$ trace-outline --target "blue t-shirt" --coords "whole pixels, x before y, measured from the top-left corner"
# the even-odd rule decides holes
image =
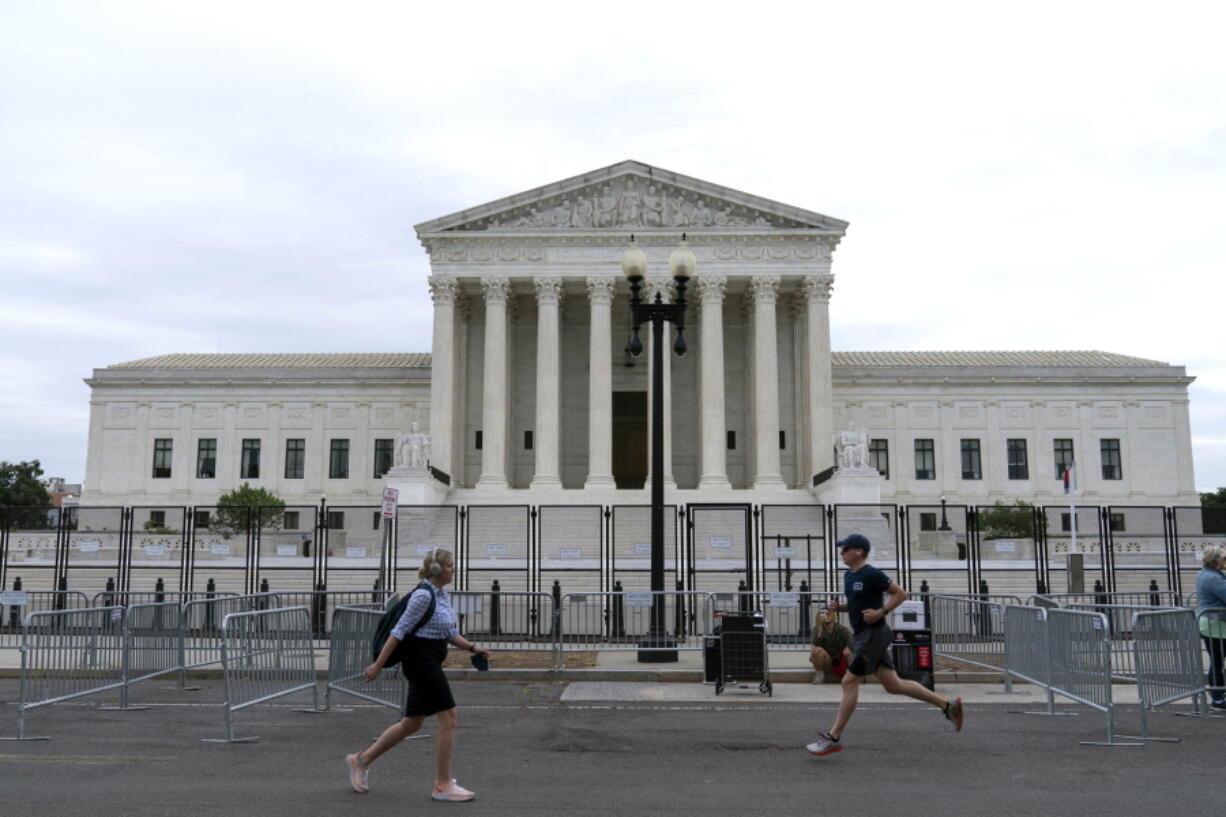
[[[867,629],[885,625],[884,617],[871,625],[864,621],[863,614],[866,610],[884,608],[883,597],[891,581],[884,572],[867,564],[856,571],[846,571],[844,579],[844,592],[847,599],[849,616],[854,633],[859,633]]]

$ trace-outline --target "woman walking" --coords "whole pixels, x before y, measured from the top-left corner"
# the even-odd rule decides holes
[[[437,715],[436,772],[431,798],[442,801],[461,802],[472,800],[476,794],[459,786],[450,771],[458,713],[442,665],[446,657],[448,643],[488,658],[490,652],[459,635],[455,614],[445,587],[455,577],[454,557],[450,551],[438,547],[424,558],[418,577],[426,580],[413,591],[403,614],[391,632],[378,657],[363,673],[368,683],[377,677],[400,643],[404,642],[402,669],[409,683],[403,719],[389,727],[365,750],[345,757],[350,783],[355,792],[369,792],[368,773],[371,765],[384,753],[419,730],[427,716]]]
[[[1226,679],[1224,675],[1224,660],[1226,652],[1226,612],[1204,614],[1207,609],[1226,609],[1226,554],[1226,548],[1218,545],[1212,545],[1204,549],[1202,562],[1203,568],[1196,579],[1198,617],[1201,635],[1210,658],[1209,689],[1212,709],[1226,709]]]

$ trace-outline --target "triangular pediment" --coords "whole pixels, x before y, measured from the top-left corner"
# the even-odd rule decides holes
[[[699,180],[634,161],[627,161],[421,224],[416,227],[419,236],[481,232],[539,233],[584,232],[607,230],[626,231],[675,230],[703,231],[746,230],[750,231],[815,230],[843,235],[847,222]]]

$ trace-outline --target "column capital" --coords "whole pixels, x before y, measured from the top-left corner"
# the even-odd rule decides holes
[[[806,300],[810,303],[829,303],[832,295],[834,280],[834,275],[830,273],[823,273],[814,276],[805,278],[803,282],[803,290]]]
[[[533,279],[533,283],[538,304],[559,304],[562,299],[562,279],[555,277],[538,276]]]
[[[586,285],[590,304],[611,304],[616,291],[617,279],[614,275],[602,275],[600,276],[591,276],[586,279]]]
[[[495,277],[482,277],[480,281],[484,294],[486,304],[500,304],[504,305],[508,303],[511,290],[510,282],[507,278]]]
[[[428,284],[433,302],[437,305],[454,305],[459,294],[459,282],[454,276],[432,275],[428,279]]]
[[[659,293],[664,303],[671,303],[675,295],[676,285],[672,279],[664,276],[647,277],[643,283],[646,297],[649,301],[654,302],[656,294]]]
[[[704,275],[696,277],[696,286],[700,302],[704,304],[715,305],[722,304],[725,296],[725,291],[727,284],[727,277],[722,275]]]
[[[760,275],[750,279],[750,291],[754,305],[766,303],[774,304],[777,299],[781,278],[777,275]]]

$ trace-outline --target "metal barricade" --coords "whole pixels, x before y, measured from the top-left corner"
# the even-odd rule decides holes
[[[1210,667],[1210,675],[1205,686],[1206,690],[1210,692],[1212,698],[1217,699],[1226,693],[1226,657],[1226,608],[1206,608],[1198,612],[1198,631],[1209,655]],[[1214,665],[1219,669],[1219,675],[1216,679],[1212,677]]]
[[[25,714],[28,710],[122,687],[123,683],[123,645],[124,609],[119,607],[37,612],[27,615],[23,625],[17,735],[15,740],[45,740],[50,738],[25,735]]]
[[[23,633],[23,619],[33,613],[90,608],[89,599],[84,593],[77,591],[28,591],[20,590],[4,593],[9,603],[0,605],[0,649],[21,649]],[[14,600],[20,600],[18,604],[11,603]]]
[[[120,709],[134,709],[129,703],[129,691],[133,684],[180,670],[182,636],[183,608],[178,602],[134,604],[125,609],[123,686],[121,693]]]
[[[1121,742],[1116,739],[1113,701],[1110,639],[1106,616],[1099,613],[1060,609],[1047,611],[1048,639],[1051,658],[1051,687],[1053,692],[1102,712],[1106,715],[1107,740],[1103,742],[1081,741],[1083,745],[1138,746],[1143,744],[1135,742]]]
[[[709,594],[701,591],[624,591],[613,592],[572,593],[562,596],[558,612],[558,631],[556,665],[561,668],[565,652],[598,650],[603,651],[663,651],[684,650],[701,651],[704,637],[707,633],[705,607]],[[657,596],[663,606],[662,623],[663,635],[668,636],[668,644],[657,646],[643,644],[652,629],[652,611]]]
[[[1149,736],[1148,713],[1163,705],[1187,698],[1194,698],[1197,714],[1203,710],[1205,686],[1203,682],[1199,634],[1196,615],[1189,609],[1171,609],[1136,613],[1132,627],[1134,660],[1142,726],[1141,739],[1174,742],[1180,738],[1153,738]]]
[[[224,709],[226,732],[225,739],[201,738],[205,742],[253,742],[260,739],[255,736],[234,738],[232,713],[245,708],[310,689],[315,705],[306,712],[320,712],[309,610],[304,606],[228,614],[223,621],[222,659],[225,691]]]
[[[535,592],[485,591],[454,591],[449,594],[452,606],[457,615],[459,631],[468,639],[485,643],[499,650],[532,651],[556,653],[559,633],[556,607],[552,594]]]
[[[1027,607],[1007,605],[1004,612],[1006,671],[1012,676],[1036,685],[1044,689],[1047,701],[1047,711],[1027,711],[1026,714],[1058,715],[1067,714],[1056,711],[1051,684],[1051,659],[1048,640],[1047,609],[1042,607]]]
[[[229,614],[277,608],[281,606],[279,595],[271,593],[249,595],[220,597],[185,603],[182,607],[180,646],[180,670],[179,685],[181,689],[185,684],[186,671],[222,662],[223,620]]]
[[[1030,597],[1043,599],[1052,602],[1061,607],[1076,605],[1089,606],[1111,606],[1115,605],[1138,606],[1153,609],[1184,606],[1180,594],[1175,591],[1154,590],[1152,591],[1128,591],[1065,593],[1048,593]]]
[[[781,652],[808,652],[811,648],[812,633],[816,615],[824,611],[829,600],[842,600],[842,594],[833,592],[811,592],[735,591],[709,593],[702,610],[702,633],[713,633],[719,613],[761,612],[765,618],[768,649]]]
[[[935,656],[944,657],[989,670],[1001,672],[1006,692],[1012,692],[1012,681],[1006,665],[1003,611],[1008,605],[1020,606],[1020,600],[1014,596],[994,596],[980,597],[941,595],[930,595],[926,597],[928,607],[929,625],[933,635],[933,651]]]
[[[1147,605],[1070,603],[1065,605],[1064,609],[1101,613],[1106,618],[1110,640],[1113,678],[1119,681],[1131,683],[1136,680],[1133,643],[1133,618],[1139,613],[1160,610],[1180,610],[1186,608],[1178,607],[1155,607]]]
[[[382,616],[382,611],[342,606],[333,611],[329,654],[328,677],[325,693],[324,709],[330,709],[333,690],[367,701],[399,710],[403,707],[407,693],[407,682],[398,666],[384,669],[373,682],[366,682],[363,678],[364,669],[371,664],[371,644],[376,627]]]
[[[278,607],[303,606],[309,608],[313,634],[316,639],[326,639],[331,631],[333,611],[339,606],[360,607],[375,605],[381,608],[385,601],[392,595],[391,591],[378,590],[356,591],[345,590],[335,591],[320,590],[310,591],[292,591],[276,590],[279,601]]]
[[[153,604],[167,602],[173,602],[181,605],[189,602],[224,597],[233,597],[239,594],[232,592],[200,591],[158,591],[102,591],[94,594],[92,606],[120,606],[129,607],[139,604]]]

